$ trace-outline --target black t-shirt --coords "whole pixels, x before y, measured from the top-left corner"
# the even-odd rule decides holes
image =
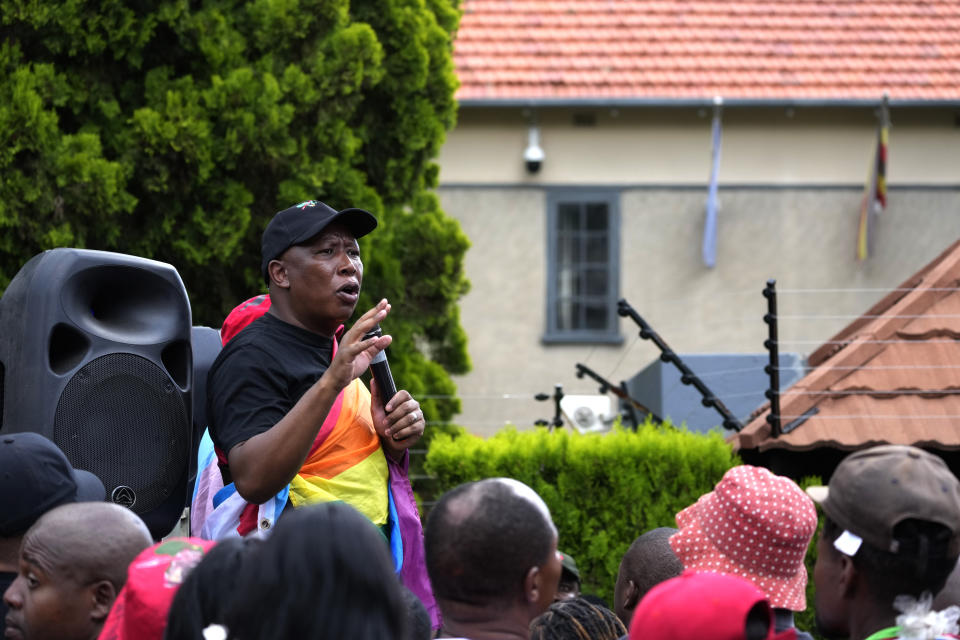
[[[8,611],[8,608],[3,600],[3,594],[16,578],[18,573],[14,572],[4,572],[0,571],[0,638],[3,637],[5,630],[5,618]]]
[[[222,350],[209,371],[207,386],[207,412],[211,437],[215,445],[226,455],[232,447],[270,429],[283,418],[300,398],[321,376],[329,366],[332,358],[332,340],[280,320],[268,313],[252,323],[233,338]]]

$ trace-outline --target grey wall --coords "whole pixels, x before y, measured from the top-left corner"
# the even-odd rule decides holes
[[[807,354],[960,237],[960,188],[891,188],[888,206],[879,223],[875,256],[860,264],[854,258],[858,206],[862,195],[859,188],[726,188],[721,184],[717,267],[704,268],[700,257],[706,189],[646,186],[621,189],[621,293],[677,352],[755,353],[763,350],[765,301],[761,293],[767,278],[776,278],[781,289],[780,314],[804,317],[781,320],[782,350]],[[660,354],[650,342],[638,340],[636,326],[628,320],[621,320],[622,345],[543,345],[540,340],[545,326],[546,267],[546,186],[442,186],[438,191],[446,212],[459,220],[472,243],[465,266],[473,287],[460,306],[475,370],[456,379],[464,410],[458,421],[474,433],[491,434],[508,422],[527,427],[537,418],[553,416],[551,405],[531,399],[536,391],[552,392],[554,383],[562,383],[568,393],[595,394],[596,384],[575,377],[575,363],[582,362],[614,382],[630,378]]]

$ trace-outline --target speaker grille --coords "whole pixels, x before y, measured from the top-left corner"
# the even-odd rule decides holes
[[[102,480],[109,500],[113,495],[115,500],[139,513],[149,512],[166,500],[182,478],[189,456],[190,419],[183,396],[160,367],[142,357],[125,353],[115,353],[96,358],[80,369],[67,384],[57,405],[54,423],[54,439],[74,467],[92,472]]]

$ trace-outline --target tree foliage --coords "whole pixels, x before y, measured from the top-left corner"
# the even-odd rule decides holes
[[[335,207],[358,206],[372,210],[381,222],[379,230],[361,242],[366,268],[360,311],[386,296],[395,307],[384,328],[395,337],[390,357],[399,384],[417,394],[454,395],[450,374],[469,370],[465,336],[459,321],[457,302],[467,289],[462,260],[468,244],[457,223],[443,213],[433,192],[437,179],[436,153],[455,119],[452,37],[460,18],[455,0],[172,0],[158,2],[5,0],[0,8],[0,287],[4,287],[27,259],[43,250],[60,246],[96,248],[149,257],[175,265],[191,297],[195,324],[219,325],[229,308],[264,289],[259,273],[259,235],[274,212],[303,200],[320,199]],[[424,401],[427,416],[446,421],[459,408],[456,400]]]

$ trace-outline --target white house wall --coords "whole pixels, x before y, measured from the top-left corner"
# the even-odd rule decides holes
[[[710,168],[710,110],[689,108],[672,110],[568,109],[553,111],[514,109],[460,111],[457,127],[449,134],[439,158],[441,184],[535,184],[576,185],[593,184],[704,185]],[[719,184],[801,184],[862,185],[875,139],[876,121],[872,109],[752,108],[727,107],[723,112],[723,152]],[[892,110],[890,180],[895,184],[957,185],[960,181],[960,129],[954,122],[960,116],[952,109]],[[533,177],[525,171],[522,154],[527,144],[527,123],[533,121],[540,125],[540,144],[546,155],[542,170]],[[577,116],[594,116],[595,126],[578,126],[572,123]]]
[[[790,115],[785,109],[725,111],[716,268],[704,268],[700,254],[710,153],[709,114],[687,111],[596,111],[595,127],[572,126],[573,111],[537,113],[546,158],[541,173],[530,177],[523,167],[527,115],[520,110],[461,112],[460,123],[450,135],[441,155],[441,198],[445,211],[459,220],[472,245],[465,264],[473,288],[460,304],[474,370],[456,379],[464,410],[458,421],[474,433],[491,434],[508,422],[527,428],[535,419],[553,417],[552,403],[533,401],[532,395],[562,384],[565,393],[596,394],[596,383],[575,377],[575,363],[582,362],[614,382],[629,378],[660,354],[650,342],[637,339],[637,327],[627,319],[620,320],[621,345],[544,344],[547,276],[546,227],[547,194],[552,188],[612,188],[620,192],[620,292],[677,352],[761,352],[768,327],[761,321],[767,305],[760,293],[768,277],[778,281],[781,315],[839,317],[784,319],[779,326],[783,351],[810,352],[960,236],[960,139],[951,110],[894,113],[890,138],[889,203],[879,223],[875,256],[860,264],[854,258],[858,206],[875,140],[875,125],[870,110],[796,110]]]

